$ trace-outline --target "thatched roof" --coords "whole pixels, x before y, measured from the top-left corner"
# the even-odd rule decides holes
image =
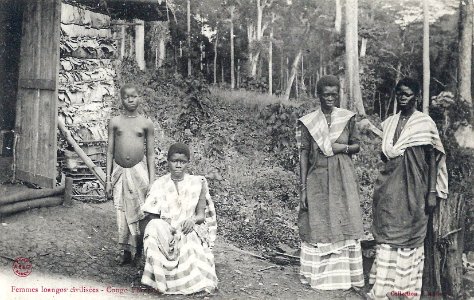
[[[165,20],[167,16],[167,1],[163,0],[63,0],[63,2],[74,5],[78,5],[85,6],[87,9],[109,15],[115,19],[131,19],[136,18],[148,21],[156,21]]]

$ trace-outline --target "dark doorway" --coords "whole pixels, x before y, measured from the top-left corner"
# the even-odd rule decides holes
[[[20,56],[20,51],[22,27],[22,12],[21,1],[13,0],[2,0],[0,3],[0,147],[0,156],[7,157],[12,156],[13,152],[13,130],[15,126],[15,116],[17,99],[18,79],[18,75]]]

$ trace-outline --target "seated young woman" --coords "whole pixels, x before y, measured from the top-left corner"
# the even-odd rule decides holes
[[[186,172],[190,161],[190,152],[187,145],[180,143],[176,143],[169,148],[167,160],[170,173],[158,178],[152,185],[148,196],[142,208],[149,220],[144,232],[144,251],[146,259],[141,282],[165,294],[191,294],[199,292],[213,292],[217,287],[217,279],[212,248],[216,235],[217,226],[214,205],[211,199],[206,179],[202,176],[191,175]]]

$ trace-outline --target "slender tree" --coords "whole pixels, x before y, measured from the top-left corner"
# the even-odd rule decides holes
[[[459,99],[466,101],[472,106],[471,83],[472,69],[471,71],[472,59],[473,27],[473,0],[460,0],[460,18],[459,47],[458,70],[458,89]]]
[[[187,0],[187,44],[188,48],[187,67],[187,74],[189,78],[192,74],[192,70],[191,53],[191,11],[190,0]]]
[[[269,44],[268,55],[268,94],[271,95],[273,94],[273,42],[274,32],[273,25],[275,18],[275,13],[272,13],[272,18],[270,32]]]
[[[336,0],[335,7],[336,11],[335,20],[335,29],[336,33],[340,34],[341,33],[342,21],[342,11],[341,0]]]
[[[287,101],[289,100],[290,95],[293,84],[294,81],[296,76],[299,64],[302,54],[302,49],[300,49],[297,53],[293,61],[291,68],[291,74],[289,77],[287,84],[286,90],[284,96],[284,100]]]
[[[214,39],[214,53],[213,70],[213,82],[215,86],[217,83],[217,65],[218,47],[218,32],[217,30]]]
[[[230,19],[230,49],[230,56],[231,64],[230,70],[231,76],[231,89],[235,89],[235,67],[234,46],[234,16],[235,6],[231,6],[229,7]]]
[[[429,45],[429,11],[428,0],[423,0],[423,112],[428,114],[429,110],[429,98],[430,76],[430,68]]]
[[[349,106],[353,105],[358,113],[361,115],[365,115],[365,109],[363,104],[360,84],[359,71],[358,48],[358,0],[346,0],[345,30],[345,39],[346,61],[345,65],[346,67],[346,84],[347,88],[346,91],[348,94]]]

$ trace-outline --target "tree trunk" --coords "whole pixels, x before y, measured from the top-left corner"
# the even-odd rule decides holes
[[[224,70],[224,64],[222,58],[221,61],[221,84],[223,85],[225,83]]]
[[[423,112],[428,114],[429,110],[429,99],[430,77],[430,68],[429,45],[429,13],[428,0],[423,0]]]
[[[471,68],[472,60],[473,28],[473,0],[460,0],[460,22],[459,47],[458,70],[458,87],[459,99],[466,101],[472,106],[471,85],[471,78],[472,72]]]
[[[247,24],[247,28],[248,46],[248,56],[249,70],[251,70],[252,63],[253,59],[253,51],[251,46],[255,39],[255,28],[252,22],[251,24]]]
[[[165,39],[163,38],[162,37],[159,41],[158,56],[158,60],[157,67],[160,68],[163,66],[166,56],[166,50]]]
[[[360,57],[364,57],[366,56],[367,42],[367,38],[362,38],[361,47],[360,53]]]
[[[188,49],[187,66],[187,74],[189,78],[192,74],[191,52],[191,15],[190,0],[187,0],[187,45]]]
[[[204,67],[204,59],[205,55],[204,50],[204,46],[201,40],[199,47],[200,47],[200,70],[202,74]]]
[[[260,50],[259,50],[255,53],[254,53],[250,61],[251,65],[251,70],[250,68],[251,74],[250,72],[251,77],[256,78],[257,76],[257,70],[260,54]]]
[[[398,83],[401,79],[401,71],[402,63],[400,59],[397,64],[397,72],[395,82],[395,84],[399,84]],[[394,103],[393,110],[393,114],[394,116],[397,112],[397,102],[395,98],[395,95],[393,95]],[[403,45],[402,48],[403,50]]]
[[[234,52],[234,24],[233,20],[234,16],[234,7],[230,7],[230,54],[231,64],[230,68],[231,80],[230,86],[231,84],[231,89],[235,89],[235,76],[234,69],[235,71]]]
[[[341,0],[336,0],[336,8],[335,25],[335,30],[337,34],[339,34],[341,33],[342,17],[342,11]]]
[[[463,299],[462,278],[463,273],[462,256],[464,245],[465,219],[465,201],[463,195],[458,194],[448,195],[448,199],[441,199],[438,206],[429,219],[427,236],[425,242],[425,262],[423,276],[423,292],[435,295],[442,295],[446,299]]]
[[[217,53],[218,39],[218,34],[216,31],[216,34],[214,44],[214,56],[213,73],[213,82],[215,86],[217,83],[217,59],[218,51]]]
[[[298,75],[298,71],[296,71],[295,80],[295,96],[298,101],[299,98],[299,84]]]
[[[284,62],[283,53],[280,53],[280,86],[279,91],[280,89],[280,95],[284,89]]]
[[[240,59],[237,59],[237,82],[236,84],[237,88],[240,88],[241,80],[241,75],[240,70],[241,68],[240,63]]]
[[[301,58],[302,54],[302,50],[300,49],[295,57],[295,58],[292,64],[291,70],[291,74],[289,78],[287,83],[287,87],[285,92],[284,99],[285,101],[289,101],[290,94],[294,79],[295,79],[297,70],[298,68],[299,62]]]
[[[301,92],[302,94],[305,90],[305,85],[304,68],[304,55],[302,55],[301,60],[301,69],[300,82]]]
[[[137,64],[140,69],[141,70],[145,70],[145,60],[144,39],[145,34],[144,29],[144,21],[137,19],[135,19],[134,23],[138,23],[135,26],[135,56]]]
[[[348,108],[354,107],[358,114],[365,116],[365,110],[363,104],[360,83],[359,73],[358,48],[358,0],[346,0],[346,13],[345,17],[346,29],[345,37],[346,63],[346,79],[347,91],[349,99]]]
[[[268,56],[269,54],[268,61],[268,94],[271,95],[273,94],[273,47],[273,26],[270,30],[269,51]],[[272,22],[273,24],[274,15],[272,15]]]
[[[257,16],[257,22],[255,36],[252,41],[253,42],[257,41],[257,42],[262,40],[263,34],[262,22],[263,18],[263,10],[264,6],[265,5],[261,4],[261,0],[256,0]],[[251,55],[253,56],[249,56],[250,66],[250,73],[251,77],[256,78],[257,74],[257,68],[260,56],[260,50],[259,48],[256,52]],[[251,41],[249,39],[249,46]]]
[[[120,50],[120,58],[122,61],[125,56],[125,51],[126,33],[126,29],[125,25],[121,25],[121,33]]]

